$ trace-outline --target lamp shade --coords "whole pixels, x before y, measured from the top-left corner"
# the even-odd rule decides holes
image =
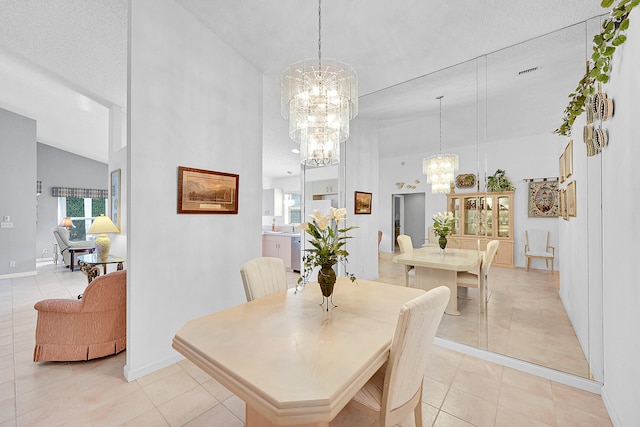
[[[73,228],[75,227],[70,217],[66,217],[64,218],[63,218],[59,225],[59,226],[64,227],[68,229]]]
[[[103,215],[99,215],[101,216],[96,217],[86,234],[93,234],[116,233],[120,232],[117,227],[116,227],[109,217]]]

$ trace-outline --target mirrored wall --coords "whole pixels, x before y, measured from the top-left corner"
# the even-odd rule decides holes
[[[378,121],[380,140],[380,198],[389,200],[382,203],[381,228],[388,239],[383,242],[382,251],[394,251],[396,234],[405,234],[416,220],[428,228],[433,214],[451,209],[452,198],[456,198],[457,207],[473,220],[473,227],[466,230],[468,236],[493,234],[502,236],[502,260],[492,267],[489,274],[488,309],[482,314],[475,288],[457,298],[461,316],[445,315],[437,335],[442,338],[505,355],[589,379],[588,335],[577,337],[558,291],[562,285],[562,273],[551,273],[544,261],[534,262],[530,271],[526,271],[524,254],[525,230],[541,229],[549,232],[551,244],[556,246],[556,269],[562,256],[570,256],[557,247],[560,217],[531,217],[528,207],[529,182],[547,179],[549,183],[558,177],[558,157],[568,140],[552,133],[560,124],[567,98],[583,75],[593,35],[599,28],[600,17],[594,19],[380,91],[360,98],[360,117]],[[433,194],[422,172],[422,158],[439,152],[459,154],[460,167],[456,173],[474,175],[476,181],[471,185],[454,187],[455,196]],[[501,201],[486,194],[486,179],[498,170],[504,170],[516,190]],[[424,210],[408,220],[405,208],[400,222],[397,203],[405,203],[418,194],[424,196]],[[415,247],[430,243],[419,232],[413,238]],[[483,249],[490,238],[479,237],[475,247]],[[444,96],[440,115],[438,96]],[[471,208],[485,211],[472,215]],[[581,308],[589,316],[589,305]],[[602,297],[594,294],[591,303]],[[459,223],[460,230],[467,225]]]

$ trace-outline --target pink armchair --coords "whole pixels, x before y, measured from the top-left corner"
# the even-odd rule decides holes
[[[38,312],[36,331],[36,343],[34,351],[34,362],[87,360],[118,353],[126,348],[126,269],[98,277],[92,281],[86,289],[81,300],[71,299],[51,299],[38,302],[34,307]]]

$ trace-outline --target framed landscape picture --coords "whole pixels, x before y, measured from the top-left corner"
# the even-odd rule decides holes
[[[372,193],[363,192],[355,191],[355,214],[371,214]]]
[[[238,214],[238,194],[239,176],[240,175],[178,166],[178,213],[215,214]]]
[[[110,177],[110,190],[111,194],[110,207],[110,215],[111,219],[114,224],[120,232],[121,227],[120,218],[120,210],[121,188],[121,171],[122,170],[118,169],[111,172]]]

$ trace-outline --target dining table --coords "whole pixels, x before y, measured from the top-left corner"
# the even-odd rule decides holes
[[[323,298],[318,284],[314,282],[222,310],[189,321],[174,335],[172,347],[227,388],[246,403],[246,426],[329,426],[330,421],[343,409],[358,391],[387,362],[392,339],[401,307],[407,302],[423,294],[423,290],[359,279],[352,282],[347,277],[338,277],[332,297],[332,304],[327,312],[321,305]]]
[[[457,273],[471,270],[478,266],[484,253],[483,251],[472,249],[447,248],[443,251],[437,246],[424,246],[394,257],[393,262],[415,267],[415,287],[426,291],[441,286],[447,286],[450,290],[449,300],[444,313],[451,315],[460,315],[457,305]]]

